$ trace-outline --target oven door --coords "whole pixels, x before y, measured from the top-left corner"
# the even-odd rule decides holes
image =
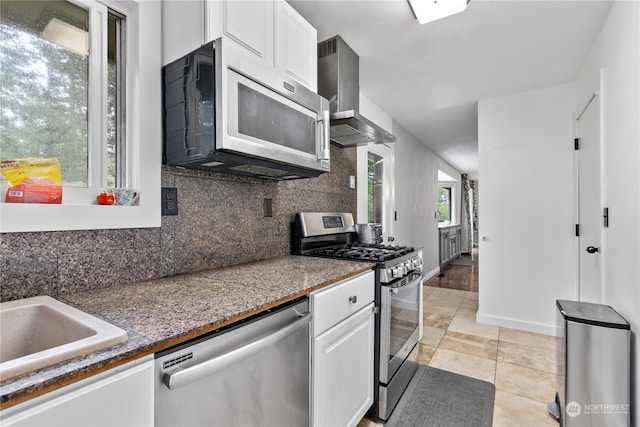
[[[330,168],[329,139],[329,108],[328,101],[292,79],[287,79],[283,74],[259,61],[249,58],[230,43],[224,44],[218,40],[216,47],[216,57],[221,64],[216,70],[220,75],[215,84],[220,84],[221,97],[216,99],[220,104],[216,110],[216,150],[228,151],[322,172],[328,172]]]
[[[419,340],[420,306],[420,288],[423,277],[421,273],[414,272],[409,275],[390,284],[381,286],[380,347],[380,383],[388,384]]]

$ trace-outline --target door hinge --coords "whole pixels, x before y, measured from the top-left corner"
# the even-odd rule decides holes
[[[575,236],[578,237],[580,236],[580,226],[579,224],[575,224]]]
[[[580,140],[579,138],[575,138],[574,141],[574,150],[579,150],[580,148]]]

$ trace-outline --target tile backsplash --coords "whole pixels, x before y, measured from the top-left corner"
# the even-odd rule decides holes
[[[348,176],[356,174],[356,148],[337,148],[331,144],[332,171],[317,178],[282,182],[275,182],[166,167],[162,169],[162,187],[177,187],[180,213],[176,216],[163,216],[161,228],[45,232],[0,234],[0,302],[38,295],[55,295],[107,287],[211,268],[254,261],[289,254],[291,242],[291,223],[297,211],[340,211],[356,213],[356,190],[348,188]],[[263,208],[264,199],[271,199],[273,215],[265,218]]]

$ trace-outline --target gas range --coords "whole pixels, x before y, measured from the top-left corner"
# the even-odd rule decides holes
[[[294,254],[365,261],[376,262],[381,284],[386,284],[414,273],[422,273],[423,260],[421,251],[409,246],[403,246],[363,243],[359,242],[352,214],[348,213],[330,213],[306,212],[296,214],[296,219],[294,225]]]
[[[380,273],[380,283],[385,284],[406,276],[413,272],[422,272],[422,261],[421,252],[416,252],[413,247],[376,244],[356,243],[342,245],[309,250],[306,255],[333,258],[340,258],[376,262]]]

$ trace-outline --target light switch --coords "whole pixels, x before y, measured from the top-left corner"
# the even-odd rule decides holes
[[[355,189],[356,187],[356,177],[352,175],[350,175],[349,178],[349,188],[351,189]]]

